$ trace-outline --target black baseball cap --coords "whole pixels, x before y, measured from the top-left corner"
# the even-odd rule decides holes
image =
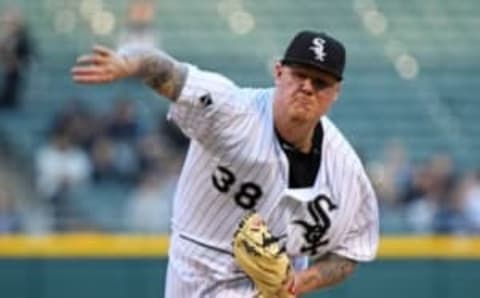
[[[323,32],[305,31],[300,31],[293,39],[287,48],[281,63],[285,65],[292,64],[297,64],[305,66],[333,75],[338,81],[342,80],[346,57],[346,53],[345,48],[341,42]]]

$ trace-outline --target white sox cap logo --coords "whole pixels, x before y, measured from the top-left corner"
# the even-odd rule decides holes
[[[309,49],[313,51],[315,54],[315,59],[319,60],[322,62],[324,62],[327,55],[325,52],[325,50],[324,46],[326,42],[323,38],[317,37],[312,40],[312,44],[313,44]]]
[[[300,64],[317,70],[323,72],[328,73],[335,77],[339,81],[341,81],[345,63],[346,54],[345,49],[342,43],[325,33],[310,31],[300,31],[292,40],[285,51],[284,58],[280,61],[284,64]]]

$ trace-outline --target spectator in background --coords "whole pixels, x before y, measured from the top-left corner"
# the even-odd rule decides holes
[[[139,173],[140,164],[136,147],[137,147],[137,143],[143,134],[143,126],[137,115],[136,106],[131,102],[127,100],[121,100],[116,102],[111,115],[106,117],[107,121],[105,125],[106,135],[108,137],[112,140],[114,147],[114,157],[113,159],[115,172],[117,173],[119,179],[129,182],[135,181]]]
[[[405,194],[412,181],[413,168],[410,162],[403,142],[399,139],[393,139],[388,141],[384,149],[383,158],[369,163],[367,169],[377,193],[381,209],[397,209],[403,206]]]
[[[466,219],[468,223],[469,227],[469,231],[475,233],[480,233],[480,170],[469,173],[466,176],[464,198],[464,207]]]
[[[469,209],[470,207],[467,202],[467,198],[471,189],[472,183],[471,176],[467,174],[462,177],[451,184],[450,190],[446,197],[445,201],[437,213],[436,222],[436,233],[447,234],[466,234],[473,231],[473,228],[468,218]]]
[[[116,102],[113,108],[111,115],[107,116],[106,131],[109,137],[111,137],[114,141],[128,143],[132,143],[136,142],[141,135],[143,131],[142,125],[140,120],[138,119],[136,107],[134,103],[126,99],[123,99]]]
[[[154,26],[155,9],[156,7],[155,0],[129,0],[126,14],[124,22],[120,28],[118,37],[117,38],[117,48],[119,49],[126,46],[131,47],[145,47],[161,48],[161,33],[158,27]],[[127,80],[124,88],[134,93],[138,86],[136,80]]]
[[[159,134],[154,132],[146,135],[142,138],[138,145],[138,149],[140,165],[142,172],[151,171],[162,167],[164,161],[172,152],[171,147],[165,142],[166,138]]]
[[[20,217],[16,209],[14,200],[12,196],[12,192],[8,191],[8,185],[0,185],[0,234],[10,233],[14,232],[18,232],[20,229]]]
[[[91,150],[94,140],[98,134],[102,133],[103,129],[98,118],[95,116],[83,102],[77,99],[72,99],[54,118],[52,127],[63,127],[68,135],[72,143],[76,146],[78,146],[87,152]]]
[[[70,191],[75,187],[79,187],[89,179],[91,172],[91,165],[87,155],[78,147],[72,144],[69,136],[65,130],[61,128],[55,128],[48,144],[39,150],[36,155],[37,187],[40,196],[47,201],[51,208],[54,222],[53,225],[55,230],[65,230],[69,228],[68,222],[64,220],[73,217],[72,211],[68,201]]]
[[[138,150],[142,171],[147,171],[158,167],[162,167],[164,160],[168,160],[170,156],[179,156],[185,154],[190,140],[182,134],[178,127],[174,125],[171,121],[168,121],[166,115],[159,115],[157,118],[157,124],[154,130],[142,137],[138,145]]]
[[[413,189],[410,193],[415,195],[407,205],[405,210],[407,223],[412,231],[419,233],[428,233],[445,232],[446,227],[444,224],[448,219],[449,199],[453,192],[452,192],[455,180],[455,175],[452,161],[449,155],[445,154],[438,154],[433,156],[426,166],[418,169],[414,176]]]
[[[404,203],[405,199],[405,193],[412,179],[413,168],[408,156],[408,154],[404,144],[400,139],[396,138],[389,141],[385,149],[384,163],[387,175],[391,177],[391,182],[394,195],[400,203]]]
[[[118,48],[128,45],[138,45],[156,48],[160,47],[160,32],[154,28],[153,22],[155,11],[155,5],[153,0],[132,0],[128,7],[126,24],[120,32],[118,40]]]
[[[172,175],[167,171],[158,170],[146,172],[142,177],[138,186],[129,200],[126,206],[126,217],[128,230],[145,233],[165,233],[169,232],[171,212],[171,202],[170,198],[174,194],[176,175]]]
[[[92,163],[93,169],[92,177],[94,182],[99,183],[110,181],[114,181],[118,180],[116,167],[115,162],[115,146],[112,140],[108,136],[101,135],[96,138],[93,143],[90,153],[90,158]]]
[[[171,198],[174,194],[178,176],[181,168],[184,157],[184,152],[172,152],[167,156],[163,155],[157,156],[156,163],[156,169],[152,166],[146,170],[134,192],[125,207],[127,226],[129,230],[138,232],[149,233],[165,233],[169,232],[171,213],[172,215],[171,202]]]
[[[21,13],[16,9],[12,8],[4,11],[1,16],[0,37],[0,63],[3,69],[3,82],[0,83],[0,109],[16,109],[19,105],[19,93],[31,58],[33,53],[33,49],[32,42],[29,36],[27,28]]]
[[[395,195],[395,190],[392,183],[393,177],[389,176],[390,173],[386,171],[385,165],[380,161],[374,161],[369,163],[368,162],[367,170],[368,174],[372,181],[372,184],[376,191],[379,203],[380,210],[387,211],[396,207],[398,199]]]

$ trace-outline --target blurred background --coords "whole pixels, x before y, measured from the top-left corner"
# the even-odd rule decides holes
[[[221,72],[242,86],[268,86],[272,84],[271,69],[293,35],[299,30],[310,29],[327,31],[346,43],[348,58],[342,95],[330,115],[360,154],[377,191],[380,206],[382,241],[379,261],[362,267],[353,278],[340,287],[311,297],[463,297],[477,297],[475,291],[480,279],[480,118],[480,3],[475,0],[342,0],[332,1],[310,0],[198,0],[0,0],[0,298],[101,297],[163,297],[163,292],[172,196],[188,142],[166,118],[167,103],[134,79],[105,86],[78,86],[71,81],[69,72],[77,56],[89,50],[94,43],[116,48],[131,43],[140,43],[162,48],[180,60],[192,62],[205,69]]]

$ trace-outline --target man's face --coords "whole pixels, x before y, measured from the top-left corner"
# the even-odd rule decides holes
[[[298,122],[317,122],[319,118],[327,113],[332,104],[336,99],[340,89],[340,84],[333,76],[310,68],[297,65],[285,65],[277,64],[275,67],[275,83],[276,87],[275,102],[275,106],[276,114],[286,117],[291,121]]]

